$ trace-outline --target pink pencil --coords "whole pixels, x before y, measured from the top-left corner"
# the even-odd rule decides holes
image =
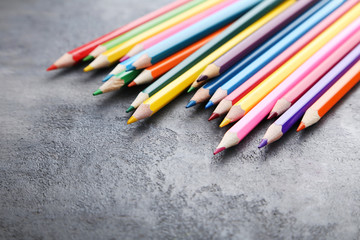
[[[163,32],[152,37],[133,47],[124,57],[120,59],[120,62],[124,61],[129,58],[132,57],[138,53],[149,48],[154,45],[162,41],[167,38],[184,29],[218,11],[238,1],[239,0],[229,0],[222,2],[211,8],[175,26]]]
[[[305,93],[327,72],[360,42],[360,31],[347,40],[345,44],[341,45],[338,49],[335,50],[333,54],[318,65],[315,70],[310,73],[291,89],[281,98],[277,101],[270,113],[268,119],[270,119],[278,116],[285,112],[288,109]]]
[[[358,0],[356,1],[347,1],[339,8],[331,14],[315,27],[277,57],[258,72],[220,102],[209,119],[212,120],[228,112],[232,106],[259,84],[259,83],[265,79],[283,64],[292,57],[298,52],[306,45],[310,42],[341,17],[354,6],[360,1]]]
[[[325,45],[296,70],[262,100],[241,119],[231,128],[227,132],[214,153],[215,154],[239,143],[251,130],[255,128],[270,111],[276,102],[280,98],[300,81],[314,70],[326,59],[335,57],[335,54],[340,54],[336,50],[343,45],[352,45],[350,50],[360,42],[360,17],[359,17]],[[340,53],[344,56],[347,53]]]

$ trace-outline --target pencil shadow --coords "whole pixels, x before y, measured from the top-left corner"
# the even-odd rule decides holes
[[[49,72],[49,74],[52,80],[56,80],[70,74],[72,74],[75,72],[79,72],[79,71],[83,72],[83,68],[89,64],[85,62],[80,62],[75,65],[71,67],[67,68],[60,69],[54,70]]]

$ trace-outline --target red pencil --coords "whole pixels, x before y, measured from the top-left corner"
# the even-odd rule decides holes
[[[111,32],[104,35],[83,45],[76,48],[66,53],[52,64],[46,71],[54,70],[60,68],[64,68],[73,66],[77,62],[85,57],[93,50],[99,45],[110,40],[131,30],[149,21],[170,11],[192,0],[179,0],[167,5],[144,16]]]

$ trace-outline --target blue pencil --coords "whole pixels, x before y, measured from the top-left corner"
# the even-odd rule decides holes
[[[138,58],[135,62],[126,65],[126,70],[142,69],[150,66],[158,62],[182,49],[208,35],[223,27],[239,18],[244,12],[244,1],[238,1],[219,11],[188,27],[151,47],[136,55]]]
[[[228,81],[267,50],[283,38],[293,30],[322,8],[329,3],[329,0],[321,0],[286,27],[264,43],[249,55],[235,65],[222,75],[215,78],[211,80],[196,92],[186,107],[188,108],[193,106],[198,103],[203,102],[207,100],[214,94],[217,89]],[[193,89],[191,88],[188,92],[189,92]]]
[[[324,7],[315,14],[309,18],[302,24],[292,31],[284,38],[274,45],[260,56],[253,62],[241,71],[230,80],[218,88],[205,107],[210,107],[219,102],[233,91],[247,80],[253,75],[276,57],[290,46],[303,35],[310,30],[321,21],[342,4],[345,0],[339,1],[331,1]]]

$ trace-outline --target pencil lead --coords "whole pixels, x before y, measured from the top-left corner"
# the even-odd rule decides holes
[[[267,118],[268,120],[274,118],[278,116],[277,112],[270,112],[269,116]]]
[[[205,107],[205,109],[207,109],[215,105],[214,104],[212,101],[208,101],[208,102]]]
[[[196,81],[199,82],[200,82],[204,81],[208,79],[208,76],[206,75],[200,75]]]
[[[267,139],[262,139],[258,147],[258,148],[262,148],[268,144]]]
[[[217,148],[214,152],[213,154],[215,155],[225,150],[227,148],[224,147],[220,147],[222,148]]]
[[[129,83],[128,86],[128,87],[132,87],[137,86],[136,82],[133,81]]]
[[[196,88],[191,86],[187,91],[187,93],[189,93],[196,89]]]
[[[216,113],[212,113],[208,120],[208,121],[212,121],[214,119],[218,118],[220,115]]]
[[[112,77],[115,75],[113,74],[108,74],[102,81],[102,82],[106,82],[107,81]]]
[[[83,69],[84,72],[88,72],[94,70],[94,68],[90,65],[89,65]]]
[[[189,102],[186,107],[187,108],[189,108],[196,105],[198,103],[196,101],[193,100],[189,101]]]
[[[49,68],[48,67],[46,71],[49,71],[57,69],[57,66],[53,64],[53,66],[52,64]]]
[[[231,123],[231,120],[227,118],[224,118],[220,125],[218,126],[221,128]]]
[[[126,113],[128,113],[135,110],[135,107],[131,106],[126,110]]]
[[[306,128],[306,125],[302,122],[300,122],[300,124],[297,129],[296,131],[298,132]]]
[[[119,62],[122,62],[130,58],[130,57],[126,55],[120,59]]]
[[[93,96],[99,95],[103,93],[100,89],[97,89],[93,94]]]
[[[131,124],[137,121],[139,121],[133,116],[131,116],[129,120],[128,119],[127,124]]]
[[[89,55],[82,59],[83,62],[90,61],[94,60],[94,57],[90,55]]]

